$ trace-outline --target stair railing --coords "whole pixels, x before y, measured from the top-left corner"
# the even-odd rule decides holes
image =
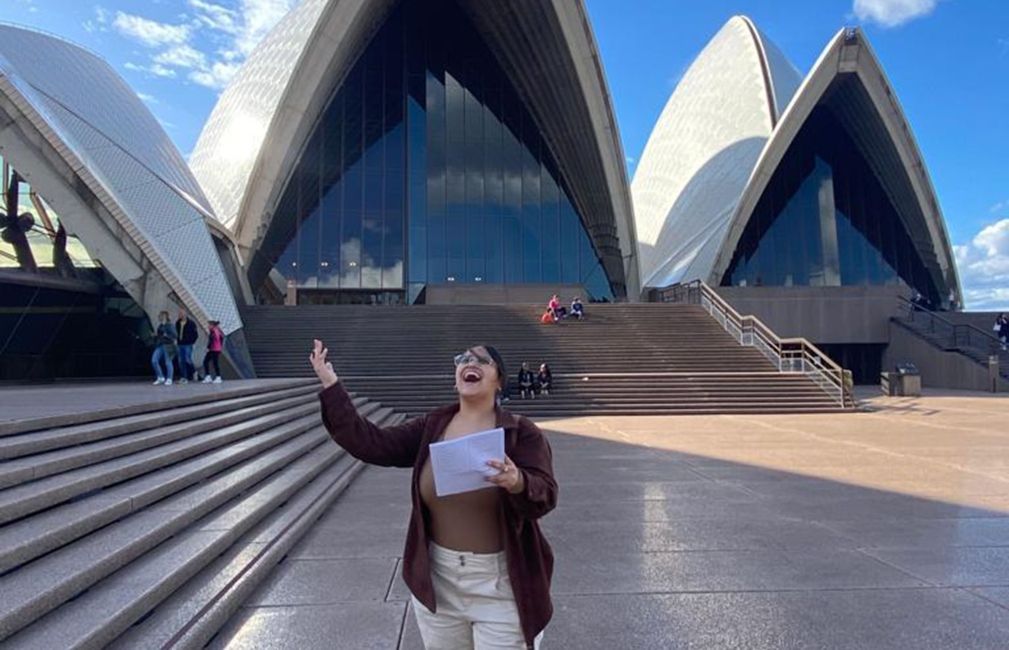
[[[743,316],[705,283],[698,279],[656,290],[653,295],[661,302],[698,304],[741,345],[756,348],[783,373],[801,373],[810,378],[842,408],[853,404],[850,384],[843,369],[808,340],[804,338],[780,338],[772,330],[756,317],[751,315]]]
[[[984,354],[998,354],[1001,344],[998,338],[970,324],[955,323],[927,308],[903,297],[898,296],[901,315],[908,323],[913,323],[920,332],[927,334],[948,349],[972,348]]]

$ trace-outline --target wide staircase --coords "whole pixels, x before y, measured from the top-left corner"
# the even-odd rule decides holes
[[[915,304],[908,300],[899,298],[899,313],[890,320],[896,324],[915,334],[939,349],[960,354],[974,363],[987,368],[989,357],[996,356],[999,360],[999,375],[1009,382],[1009,351],[1004,350],[996,334],[990,328],[996,314],[975,314],[960,312],[937,312]]]
[[[0,648],[115,648],[202,647],[349,483],[362,466],[331,441],[321,425],[316,381],[296,379],[234,383],[193,391],[190,397],[55,417],[0,422]],[[377,403],[355,397],[360,414],[381,425],[397,423],[404,417]]]
[[[755,347],[741,345],[699,304],[591,304],[585,321],[567,320],[553,326],[538,323],[542,308],[536,305],[370,306],[259,306],[246,308],[242,316],[257,372],[264,377],[311,376],[308,355],[314,337],[327,344],[333,364],[348,388],[406,414],[418,414],[454,400],[453,356],[470,346],[484,343],[497,346],[506,362],[511,382],[511,409],[532,417],[619,415],[834,411],[841,408],[836,398],[803,372],[783,372]],[[545,361],[552,369],[555,384],[549,395],[521,401],[514,384],[520,363],[526,361],[534,371]]]

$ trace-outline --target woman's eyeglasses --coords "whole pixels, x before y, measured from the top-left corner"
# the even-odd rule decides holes
[[[456,366],[468,365],[474,363],[487,366],[493,365],[493,360],[481,356],[471,352],[465,352],[454,356],[454,362]]]

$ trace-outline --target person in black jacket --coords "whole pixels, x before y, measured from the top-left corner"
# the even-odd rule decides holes
[[[185,310],[180,310],[178,319],[175,326],[179,337],[178,349],[179,369],[181,377],[179,383],[185,384],[191,380],[195,372],[195,366],[193,362],[193,347],[198,338],[198,332],[195,321],[189,319]]]
[[[528,396],[535,399],[535,388],[534,390],[535,376],[528,366],[524,361],[518,374],[518,384],[522,400]]]
[[[548,396],[552,383],[552,374],[548,364],[542,363],[536,378],[536,387],[541,394]]]

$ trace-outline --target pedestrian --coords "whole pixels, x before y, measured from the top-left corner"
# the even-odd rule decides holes
[[[993,330],[996,332],[1001,343],[1001,347],[1004,352],[1009,346],[1009,316],[1002,312],[996,319]]]
[[[556,323],[556,317],[553,311],[548,307],[544,313],[540,318],[540,322],[543,324],[552,324]]]
[[[495,406],[495,396],[508,377],[500,354],[492,346],[474,346],[455,357],[455,385],[459,402],[396,426],[381,429],[360,416],[327,358],[328,350],[317,339],[309,359],[323,386],[320,396],[323,422],[331,437],[355,458],[381,466],[412,467],[412,510],[402,562],[402,576],[412,595],[412,605],[424,645],[428,650],[466,648],[480,650],[513,648],[535,650],[552,615],[550,586],[554,556],[537,522],[556,506],[558,487],[553,475],[551,448],[535,423]],[[450,440],[498,427],[504,429],[505,458],[486,461],[491,470],[497,470],[486,478],[491,488],[438,497],[428,452],[430,443]]]
[[[571,308],[571,315],[579,320],[583,319],[585,315],[584,306],[582,302],[578,296],[576,296],[572,299]]]
[[[219,362],[219,358],[223,349],[223,344],[225,336],[219,325],[218,321],[212,320],[208,322],[208,340],[207,351],[203,363],[203,368],[204,374],[203,383],[210,383],[221,384],[222,380]],[[210,372],[210,367],[211,363],[214,367],[214,376]]]
[[[548,308],[553,316],[555,322],[559,321],[565,317],[567,312],[565,308],[561,306],[558,296],[555,293],[551,298],[548,304]]]
[[[180,375],[179,384],[185,384],[194,378],[195,370],[193,359],[193,347],[198,338],[198,332],[195,321],[189,319],[185,310],[180,310],[175,326],[179,337],[178,353]]]
[[[552,373],[547,363],[542,363],[537,374],[536,381],[537,387],[540,393],[546,396],[549,396],[549,392],[552,385]]]
[[[176,348],[178,336],[175,326],[171,323],[169,313],[165,311],[160,311],[158,319],[158,323],[155,333],[155,347],[151,360],[156,377],[153,385],[172,385],[174,372],[173,365],[173,360],[176,355]]]
[[[535,392],[534,387],[535,377],[533,373],[530,369],[528,363],[523,362],[518,375],[518,382],[521,398],[524,399],[528,396],[535,400]]]

